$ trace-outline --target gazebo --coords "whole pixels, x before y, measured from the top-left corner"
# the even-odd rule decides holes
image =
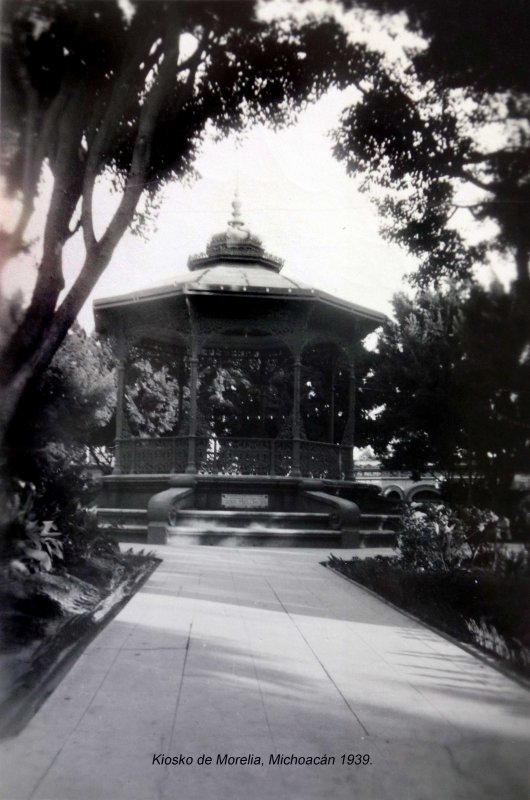
[[[237,543],[253,534],[252,543],[268,542],[297,540],[308,543],[301,531],[318,530],[342,530],[344,513],[352,521],[355,510],[337,498],[340,488],[352,484],[355,417],[355,367],[364,337],[382,323],[384,315],[345,301],[282,274],[283,261],[269,254],[244,224],[237,194],[226,230],[211,237],[205,253],[188,258],[188,273],[165,285],[94,301],[97,331],[108,334],[119,363],[114,473],[104,479],[99,511],[102,526],[140,536],[147,530],[150,542],[168,540]]]

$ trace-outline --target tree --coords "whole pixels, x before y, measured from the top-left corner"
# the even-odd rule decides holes
[[[114,434],[114,422],[116,399],[116,379],[114,359],[107,344],[94,336],[88,336],[76,323],[68,333],[48,368],[24,396],[24,402],[20,404],[8,438],[9,472],[13,479],[35,486],[35,510],[41,519],[65,518],[76,509],[77,504],[90,500],[96,487],[91,476],[91,462],[95,462],[107,469],[110,465],[111,450]],[[9,319],[12,327],[23,314],[19,299],[14,299],[4,308],[2,336],[8,335]]]
[[[384,233],[423,260],[414,281],[423,286],[446,277],[461,279],[470,275],[472,268],[494,250],[514,255],[519,296],[530,293],[530,73],[527,64],[527,43],[530,32],[530,9],[524,0],[499,1],[453,0],[443,3],[420,0],[370,0],[361,4],[383,12],[407,12],[409,26],[423,37],[421,45],[411,54],[406,68],[380,57],[371,77],[357,83],[362,99],[345,112],[335,136],[335,155],[345,162],[350,173],[364,176],[364,189],[372,189],[385,222]],[[495,234],[470,245],[455,223],[464,208],[478,220],[493,223]]]
[[[365,396],[372,399],[366,416],[371,417],[369,439],[385,466],[408,469],[418,473],[429,471],[442,473],[447,480],[457,478],[468,485],[469,499],[478,486],[494,500],[503,502],[516,470],[530,469],[530,358],[520,306],[517,299],[495,284],[489,292],[479,287],[452,287],[447,291],[420,291],[414,299],[401,294],[394,299],[395,320],[384,325],[372,369],[364,384]]]
[[[163,182],[189,174],[203,136],[214,129],[220,136],[266,119],[277,125],[291,121],[296,110],[332,85],[345,86],[352,70],[366,59],[366,48],[351,46],[339,25],[328,18],[297,24],[291,21],[264,23],[257,20],[253,3],[239,0],[174,2],[136,2],[129,20],[116,2],[101,0],[83,4],[68,0],[9,0],[4,4],[3,109],[5,152],[3,168],[9,190],[20,200],[20,215],[11,229],[2,231],[4,261],[27,247],[24,234],[33,210],[40,177],[46,164],[54,175],[36,284],[28,309],[2,353],[0,436],[2,440],[27,387],[47,366],[112,255],[125,230],[134,222],[142,195],[149,202]],[[93,206],[98,180],[112,180],[119,195],[118,207],[102,233],[94,229]],[[62,258],[64,244],[78,231],[82,231],[86,254],[79,274],[70,290],[61,298],[64,285]]]

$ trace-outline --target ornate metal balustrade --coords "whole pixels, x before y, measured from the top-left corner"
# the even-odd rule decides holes
[[[241,475],[271,475],[286,476],[292,473],[293,440],[289,439],[197,436],[196,441],[196,466],[198,474]],[[182,473],[186,471],[189,438],[185,436],[178,437],[121,439],[117,441],[117,471],[128,474],[153,474]],[[302,476],[318,478],[344,478],[347,473],[348,460],[352,458],[350,448],[330,443],[305,441],[300,441],[300,463]]]
[[[346,470],[346,463],[342,464],[343,457],[348,449],[332,443],[313,442],[304,440],[301,444],[300,463],[302,475],[309,477],[337,479],[343,478]]]
[[[174,472],[180,473],[185,471],[186,467],[188,447],[188,436],[156,438],[138,438],[122,439],[117,441],[117,466],[120,473],[133,474],[164,474]]]

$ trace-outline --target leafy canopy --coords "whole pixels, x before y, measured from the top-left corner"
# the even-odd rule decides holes
[[[363,175],[365,189],[372,191],[384,220],[384,233],[407,248],[422,261],[414,281],[423,286],[447,277],[462,278],[469,276],[474,265],[485,261],[490,253],[498,250],[514,258],[519,289],[529,290],[530,214],[530,72],[528,68],[527,44],[530,33],[530,8],[524,0],[480,2],[476,0],[439,2],[432,0],[374,0],[362,4],[382,12],[406,12],[409,27],[423,36],[420,45],[408,53],[408,62],[396,64],[380,57],[371,75],[357,84],[361,98],[345,112],[335,136],[335,155],[345,162],[350,173]],[[480,222],[487,222],[478,241],[462,234],[469,213]]]

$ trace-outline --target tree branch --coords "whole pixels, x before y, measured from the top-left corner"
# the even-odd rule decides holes
[[[172,81],[175,76],[175,64],[179,51],[179,40],[172,46],[168,44],[163,61],[150,91],[143,104],[131,165],[120,204],[100,241],[102,249],[114,248],[115,244],[124,233],[131,220],[140,196],[145,186],[145,177],[149,163],[151,142],[157,118]],[[176,106],[177,112],[192,94],[196,74],[204,53],[209,31],[205,30],[198,46],[192,57],[185,62],[189,73]]]
[[[38,352],[34,356],[34,363],[38,364],[47,362],[75,319],[87,297],[110,260],[114,247],[129,224],[145,184],[145,175],[149,162],[150,144],[157,117],[175,72],[174,60],[178,55],[178,41],[172,46],[168,45],[164,60],[154,83],[143,105],[138,132],[129,173],[121,202],[104,234],[91,252],[87,251],[84,263],[76,280],[51,320],[47,334]],[[181,108],[192,91],[196,74],[204,52],[209,32],[205,32],[201,45],[195,53],[191,69],[183,89],[179,103]]]
[[[455,177],[460,177],[478,187],[482,189],[491,193],[495,193],[497,187],[494,183],[488,184],[481,180],[477,178],[471,173],[464,169],[460,168],[460,169],[455,171]]]

